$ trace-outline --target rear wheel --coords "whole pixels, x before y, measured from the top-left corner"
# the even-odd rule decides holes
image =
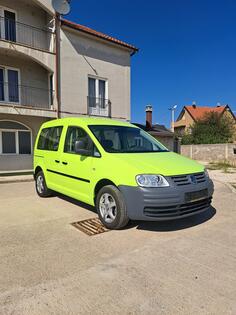
[[[44,175],[42,171],[40,171],[36,174],[35,179],[35,185],[37,194],[41,197],[47,197],[51,195],[51,192],[47,187]]]
[[[129,219],[127,215],[126,205],[122,194],[117,187],[111,185],[107,185],[102,188],[98,193],[96,200],[96,206],[99,217],[101,221],[107,228],[112,229],[120,229],[128,224]]]

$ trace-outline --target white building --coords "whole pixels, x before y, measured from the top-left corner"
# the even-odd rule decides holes
[[[133,46],[84,26],[76,24],[66,20],[62,20],[61,31],[61,57],[60,61],[61,73],[61,107],[58,109],[56,86],[57,79],[56,58],[56,46],[54,13],[50,0],[0,0],[0,172],[32,169],[32,157],[34,140],[41,124],[47,120],[57,118],[58,110],[60,117],[86,115],[102,116],[130,120],[130,58],[138,50]]]

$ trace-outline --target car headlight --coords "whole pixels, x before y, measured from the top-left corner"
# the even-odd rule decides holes
[[[139,186],[144,187],[165,187],[169,186],[169,184],[167,180],[161,175],[147,175],[143,174],[141,175],[137,175],[136,177],[136,181]]]

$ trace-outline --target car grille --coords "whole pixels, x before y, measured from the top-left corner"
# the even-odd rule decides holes
[[[205,199],[193,202],[183,204],[179,205],[159,206],[157,207],[145,207],[144,210],[144,215],[148,216],[149,217],[153,217],[166,219],[174,217],[180,217],[184,215],[190,214],[194,214],[194,213],[202,210],[209,207],[211,203],[212,198],[207,198]]]
[[[206,178],[204,173],[202,172],[203,173],[198,173],[194,174],[184,175],[172,176],[171,179],[174,183],[174,184],[178,186],[189,185],[193,183],[193,180],[195,184],[202,183],[206,181]]]

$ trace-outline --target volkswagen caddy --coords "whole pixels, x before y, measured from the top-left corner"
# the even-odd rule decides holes
[[[127,122],[116,121],[111,119],[91,118],[66,118],[54,120],[44,123],[39,131],[35,144],[34,157],[34,174],[37,194],[41,197],[47,197],[55,191],[96,207],[100,219],[105,226],[110,229],[118,229],[124,227],[130,220],[150,220],[154,221],[167,220],[187,217],[207,210],[210,206],[213,193],[213,184],[204,167],[197,162],[172,152],[143,130]]]

